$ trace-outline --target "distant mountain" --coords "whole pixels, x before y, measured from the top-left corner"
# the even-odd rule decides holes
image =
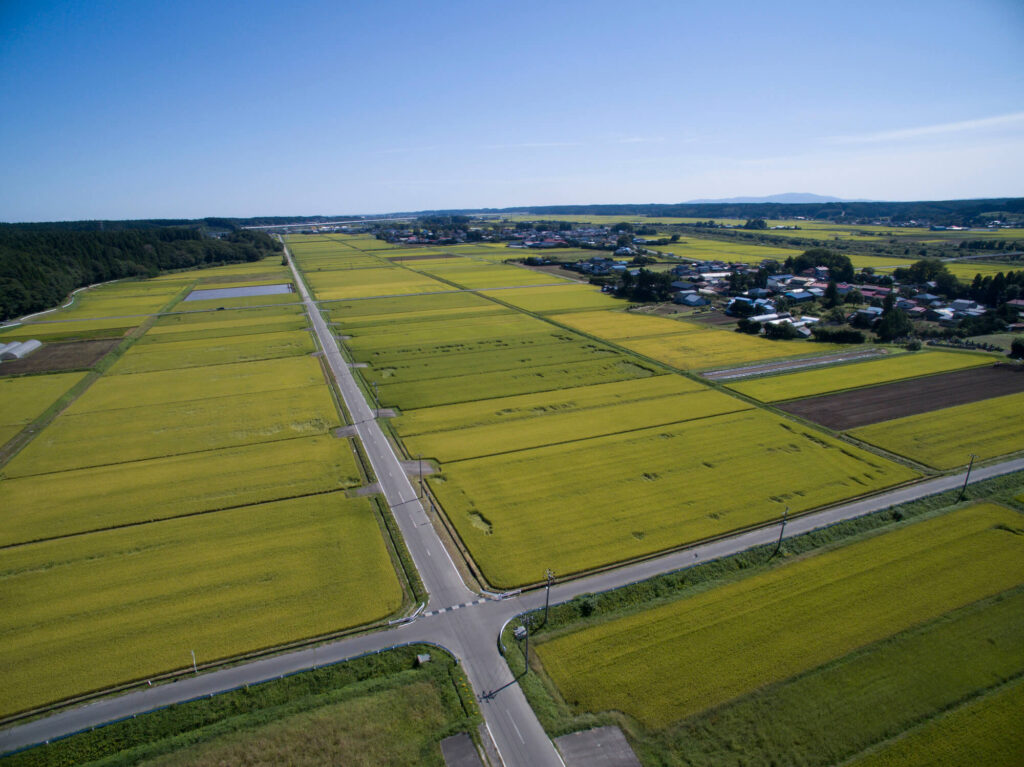
[[[686,201],[682,204],[738,204],[761,203],[804,204],[846,202],[871,202],[867,200],[862,199],[852,200],[807,193],[784,193],[761,197],[741,197],[714,199],[698,199]]]

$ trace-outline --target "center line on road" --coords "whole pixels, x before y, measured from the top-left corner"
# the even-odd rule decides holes
[[[511,716],[511,714],[508,714],[510,722],[515,730],[517,735],[521,742],[525,744],[525,740],[522,735],[514,720]]]

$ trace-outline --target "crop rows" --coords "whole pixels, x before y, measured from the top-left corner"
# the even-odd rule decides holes
[[[1012,588],[1024,582],[1024,544],[1020,515],[1002,507],[980,505],[881,535],[676,602],[557,638],[538,647],[538,653],[565,699],[575,707],[588,710],[623,710],[651,727],[663,727],[774,682],[780,681],[965,605]]]
[[[891,742],[865,757],[851,762],[856,767],[923,767],[936,764],[983,764],[987,767],[1016,767],[1024,750],[1024,729],[1020,725],[1020,716],[1024,706],[1024,680],[1018,680],[989,695],[956,708],[940,718],[929,722],[900,739]]]
[[[970,455],[985,459],[1024,450],[1024,431],[1021,427],[1021,414],[1024,410],[1024,393],[1009,395],[888,421],[852,430],[851,435],[864,441],[938,469],[950,469],[966,464]]]
[[[6,549],[0,561],[5,607],[0,617],[6,662],[0,670],[4,714],[121,681],[141,678],[190,665],[192,650],[200,663],[373,620],[398,608],[402,596],[368,500],[332,494],[263,504],[215,514],[173,519],[141,526],[82,535]]]

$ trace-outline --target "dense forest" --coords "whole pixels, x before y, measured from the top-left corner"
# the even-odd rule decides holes
[[[74,289],[94,283],[134,276],[154,276],[163,270],[194,267],[204,264],[255,261],[281,249],[280,244],[263,232],[235,231],[220,237],[209,236],[197,227],[145,225],[141,222],[117,222],[119,227],[77,228],[72,224],[0,225],[0,321],[56,306]]]

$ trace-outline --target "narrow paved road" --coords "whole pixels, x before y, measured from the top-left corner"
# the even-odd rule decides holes
[[[499,653],[498,636],[503,625],[520,613],[543,606],[544,591],[534,591],[504,600],[485,599],[467,588],[425,514],[413,487],[340,353],[336,341],[305,288],[288,253],[293,272],[327,360],[387,500],[431,599],[420,617],[411,622],[378,632],[267,658],[98,701],[0,731],[0,753],[5,753],[145,712],[408,643],[429,642],[445,648],[459,659],[480,702],[481,710],[506,767],[559,766],[562,762]],[[552,604],[567,601],[581,594],[608,590],[775,541],[781,532],[777,524],[554,586],[551,595]],[[785,526],[785,538],[960,486],[966,478],[963,474],[941,477],[794,519]],[[1024,469],[1024,457],[972,471],[972,482]]]
[[[286,249],[286,254],[298,288],[328,363],[387,502],[399,525],[403,537],[429,596],[426,612],[441,610],[474,601],[478,596],[468,588],[432,525],[395,452],[380,428],[339,349],[337,342],[305,287],[290,252]],[[481,707],[487,725],[507,767],[515,765],[556,766],[562,764],[559,756],[518,687],[498,700],[487,700]],[[462,613],[442,612],[459,616],[448,624],[449,631],[439,642],[450,649],[460,660],[475,691],[506,683],[508,672],[497,651],[493,636],[480,631],[472,619],[462,619]]]

